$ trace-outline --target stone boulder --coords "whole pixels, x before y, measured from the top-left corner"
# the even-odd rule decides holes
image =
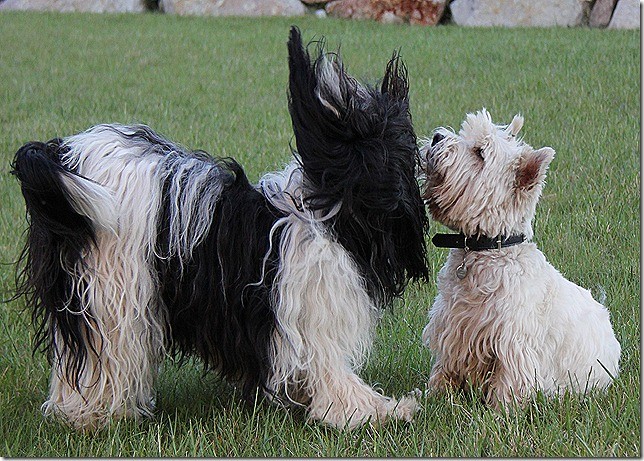
[[[73,12],[112,13],[120,13],[143,12],[147,10],[146,0],[5,0],[0,2],[0,10],[21,10],[44,11]]]
[[[366,19],[376,19],[376,17],[379,12],[374,6],[370,0],[334,0],[326,5],[326,11],[329,16],[340,18],[361,20]]]
[[[590,5],[589,0],[455,0],[450,5],[453,23],[463,26],[472,26],[541,27],[562,26],[567,27],[583,25]]]
[[[615,7],[617,0],[596,0],[591,12],[589,20],[589,27],[606,27],[609,23]]]
[[[166,13],[181,15],[200,15],[223,16],[299,16],[305,14],[307,9],[300,0],[159,0],[159,9]]]
[[[386,23],[406,23],[428,25],[434,25],[438,23],[444,12],[448,0],[333,0],[326,5],[326,10],[329,16],[351,19],[365,19],[374,20]]]
[[[639,29],[641,17],[639,0],[619,0],[616,6],[609,24],[607,28],[628,29]]]

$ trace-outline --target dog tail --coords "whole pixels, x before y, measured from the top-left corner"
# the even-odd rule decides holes
[[[101,186],[74,173],[62,165],[61,159],[66,149],[61,139],[52,139],[46,143],[30,141],[18,150],[12,164],[12,172],[19,180],[29,219],[27,241],[19,259],[16,280],[17,291],[16,298],[24,295],[33,312],[32,317],[37,329],[35,349],[42,347],[49,353],[50,360],[64,348],[72,350],[75,363],[68,364],[68,371],[80,367],[85,357],[83,336],[89,326],[83,317],[77,293],[72,290],[72,277],[77,270],[83,253],[95,239],[95,227],[113,228],[115,221],[113,208],[104,203],[109,193]]]
[[[424,235],[428,222],[415,175],[420,159],[409,109],[407,70],[396,52],[387,64],[384,77],[379,87],[363,85],[347,73],[338,54],[324,53],[324,42],[319,40],[316,55],[313,59],[302,43],[300,31],[293,26],[288,42],[289,60],[289,108],[295,136],[297,155],[302,165],[305,200],[309,208],[320,211],[320,216],[332,216],[328,226],[363,268],[374,289],[387,300],[402,293],[409,277],[428,279]]]
[[[104,187],[73,172],[62,165],[62,156],[67,149],[60,138],[55,138],[46,143],[38,142],[30,142],[21,147],[16,153],[12,166],[12,172],[19,180],[28,211],[33,220],[45,225],[53,233],[63,237],[77,238],[79,232],[91,231],[94,227],[114,230],[116,226],[116,216],[114,199]]]

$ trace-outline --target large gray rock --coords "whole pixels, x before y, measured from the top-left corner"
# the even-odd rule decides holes
[[[453,23],[464,26],[505,26],[509,27],[524,26],[530,27],[577,26],[583,23],[590,4],[588,0],[454,0],[450,5]]]
[[[615,7],[617,0],[596,0],[591,12],[589,20],[589,27],[606,27],[609,23]]]
[[[238,16],[297,16],[305,14],[308,9],[298,0],[159,0],[159,8],[166,13],[184,15]]]
[[[616,6],[612,17],[608,27],[610,28],[627,29],[639,29],[641,16],[640,11],[640,5],[639,0],[619,0]]]
[[[147,10],[145,0],[5,0],[0,2],[0,10],[22,10],[45,11],[72,12],[116,13],[127,12],[143,12]]]

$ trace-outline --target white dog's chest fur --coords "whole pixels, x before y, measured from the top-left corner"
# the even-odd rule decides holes
[[[451,250],[448,260],[438,275],[438,295],[430,312],[430,321],[422,337],[437,356],[431,380],[447,381],[459,386],[469,383],[481,384],[498,394],[495,399],[507,400],[512,395],[523,394],[536,387],[550,393],[569,387],[582,391],[587,387],[608,385],[611,379],[603,367],[616,377],[621,347],[614,336],[606,308],[594,300],[589,292],[567,280],[549,263],[533,242],[500,250],[469,252],[466,257],[467,274],[462,281],[457,278],[456,269],[463,261],[464,250]]]

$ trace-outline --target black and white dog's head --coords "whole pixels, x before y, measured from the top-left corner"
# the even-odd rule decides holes
[[[30,219],[18,291],[25,295],[38,329],[36,342],[48,351],[53,365],[49,397],[44,412],[60,415],[77,427],[102,426],[113,417],[150,415],[153,410],[155,373],[166,352],[194,356],[239,386],[248,398],[257,390],[307,406],[310,417],[337,426],[390,417],[410,419],[417,406],[409,398],[397,401],[375,392],[355,375],[370,347],[378,310],[400,294],[410,279],[427,277],[424,234],[427,219],[414,173],[419,158],[408,105],[406,71],[398,56],[391,58],[380,88],[362,85],[346,73],[337,55],[326,54],[320,45],[313,60],[303,46],[299,30],[292,28],[289,40],[289,103],[297,149],[292,162],[281,172],[265,174],[257,186],[250,184],[241,166],[232,159],[219,159],[184,149],[144,126],[102,125],[63,139],[25,144],[16,154],[13,169],[20,182]]]
[[[363,85],[347,73],[338,55],[324,52],[323,41],[319,44],[316,57],[312,59],[302,44],[299,30],[292,28],[289,42],[289,107],[296,139],[297,153],[303,164],[306,206],[329,218],[328,224],[339,241],[355,258],[367,279],[371,293],[386,303],[401,294],[409,278],[427,278],[427,271],[424,235],[428,222],[415,177],[415,170],[419,162],[417,143],[409,110],[407,71],[399,56],[394,54],[388,64],[380,87]]]

